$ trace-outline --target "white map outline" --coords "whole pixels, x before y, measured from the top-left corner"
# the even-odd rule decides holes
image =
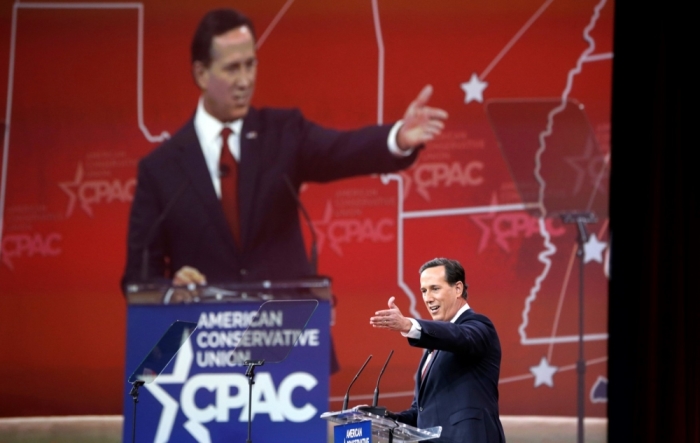
[[[520,381],[529,380],[535,377],[531,372],[526,374],[499,379],[499,385]],[[412,390],[410,391],[401,391],[386,393],[382,392],[381,397],[384,398],[412,397],[416,392]],[[608,361],[608,356],[587,360],[585,363],[586,367],[604,363]],[[571,364],[557,368],[557,373],[572,371],[576,369],[576,364]],[[355,400],[367,400],[373,398],[373,394],[360,394],[351,396]],[[344,396],[335,396],[328,399],[331,401],[343,402]]]
[[[287,0],[286,2],[278,12],[260,37],[256,40],[256,50],[259,50],[262,45],[274,29],[278,23],[286,13],[291,6],[294,0]]]
[[[555,0],[547,0],[528,20],[513,37],[492,61],[482,73],[479,77],[479,79],[484,80],[491,71],[522,36],[530,27],[551,4]]]
[[[168,132],[164,131],[159,135],[152,135],[145,124],[143,109],[143,52],[144,30],[144,5],[140,3],[119,2],[111,3],[78,2],[66,3],[36,2],[23,3],[18,0],[14,3],[13,8],[11,31],[7,97],[2,167],[0,174],[0,244],[2,244],[2,238],[4,230],[4,214],[6,194],[8,161],[9,157],[9,148],[13,95],[18,13],[19,9],[112,9],[137,9],[137,15],[137,117],[138,125],[146,140],[152,143],[162,142],[171,136]]]
[[[13,7],[6,115],[4,138],[2,177],[0,184],[0,242],[2,241],[11,118],[18,9],[136,9],[138,13],[137,72],[137,116],[139,128],[149,142],[156,143],[169,138],[169,133],[165,131],[154,137],[145,125],[143,111],[143,51],[144,5],[140,3],[92,3],[88,2],[68,3],[23,3],[17,0]],[[403,246],[404,242],[404,221],[412,219],[518,211],[539,207],[546,213],[542,198],[546,183],[541,182],[540,202],[532,203],[451,208],[432,210],[405,211],[403,204],[403,178],[397,174],[385,174],[380,177],[383,184],[387,185],[392,181],[397,181],[397,283],[409,299],[411,315],[422,318],[416,307],[416,298],[404,280]],[[552,344],[576,342],[579,336],[553,336],[557,328],[560,306],[558,308],[551,337],[527,338],[524,329],[527,325],[527,313],[539,290],[539,283],[547,276],[551,263],[548,258],[557,250],[549,241],[549,237],[544,225],[544,218],[540,218],[539,225],[546,249],[538,256],[546,267],[538,279],[525,303],[523,322],[519,328],[522,345],[550,344],[549,352],[551,356]],[[595,42],[590,36],[590,31],[594,29],[601,10],[608,0],[601,0],[595,8],[589,24],[584,30],[584,38],[590,44],[579,58],[576,67],[569,71],[566,88],[562,94],[562,102],[564,106],[573,83],[573,77],[581,72],[583,63],[612,59],[613,53],[591,54],[595,48]],[[372,0],[373,18],[378,49],[377,114],[378,125],[383,123],[384,91],[384,67],[385,53],[377,0]],[[528,20],[485,69],[479,78],[483,80],[554,0],[547,0]],[[287,0],[255,45],[258,50],[295,0]],[[550,112],[548,129],[540,135],[542,145],[536,157],[537,163],[546,146],[544,140],[551,132],[552,118],[564,108],[560,106]],[[532,373],[500,379],[499,384],[534,378]],[[607,340],[608,333],[585,334],[584,340],[589,341]],[[412,391],[383,394],[385,398],[414,395]],[[607,357],[587,360],[587,366],[607,361]],[[575,369],[575,365],[559,367],[558,372]],[[564,283],[564,288],[568,283],[572,259]],[[606,167],[609,162],[609,154],[606,158]],[[551,253],[548,244],[555,249]],[[562,287],[560,302],[564,292]],[[537,167],[536,175],[540,178]],[[337,400],[332,396],[331,401]]]
[[[544,189],[544,182],[539,174],[539,159],[543,151],[542,146],[536,155],[537,168],[536,175],[541,185],[539,201],[531,203],[438,209],[434,210],[405,211],[403,203],[403,177],[398,174],[386,174],[381,176],[382,184],[387,185],[392,181],[397,181],[397,285],[403,290],[409,301],[409,312],[413,317],[423,318],[417,308],[417,298],[405,282],[403,257],[404,251],[404,219],[427,218],[462,215],[485,214],[500,212],[520,211],[539,207],[546,214],[543,201]],[[536,295],[551,266],[549,257],[557,250],[549,240],[549,235],[544,226],[544,216],[538,220],[541,235],[545,238],[545,250],[537,256],[545,266],[545,270],[537,279],[533,288],[535,296],[530,295],[526,300],[523,312],[523,323],[518,327],[522,345],[529,345],[572,343],[578,341],[578,335],[528,338],[525,332],[531,303],[536,299]],[[595,8],[590,22],[584,30],[584,38],[589,44],[580,57],[575,68],[569,71],[566,88],[562,94],[562,105],[550,112],[548,128],[540,136],[541,143],[544,144],[544,138],[551,134],[551,118],[563,109],[573,84],[573,77],[581,71],[582,63],[612,59],[612,53],[591,54],[595,48],[595,41],[590,37],[590,33],[594,28],[602,8],[608,0],[601,0]],[[547,0],[531,17],[499,53],[480,76],[483,80],[496,65],[554,0]],[[607,340],[608,333],[594,333],[584,335],[584,341],[596,341]],[[381,31],[378,13],[377,0],[372,0],[375,26],[375,30],[379,35]],[[380,66],[383,66],[384,49],[382,44],[379,52]],[[380,69],[378,76],[383,76],[384,72]],[[558,325],[558,315],[553,324]],[[605,172],[601,171],[599,181]],[[383,99],[380,97],[377,102],[381,103]],[[383,78],[378,83],[383,84]],[[378,42],[383,41],[378,37]]]
[[[405,282],[403,257],[404,251],[404,220],[416,218],[426,218],[473,214],[518,211],[539,207],[544,215],[538,219],[538,225],[544,240],[545,249],[537,256],[545,266],[543,273],[538,276],[530,293],[526,300],[522,315],[523,322],[518,329],[522,345],[549,345],[548,353],[551,357],[554,344],[575,343],[580,339],[577,335],[565,336],[556,336],[563,299],[573,260],[569,263],[550,337],[528,338],[525,332],[529,319],[528,315],[531,303],[535,301],[538,292],[552,265],[548,257],[556,253],[556,248],[549,240],[549,234],[545,227],[546,210],[543,201],[545,183],[539,174],[539,160],[543,151],[544,138],[551,134],[553,116],[564,108],[573,84],[573,77],[581,71],[583,63],[613,59],[613,53],[590,54],[595,50],[595,42],[590,35],[607,0],[601,0],[595,7],[588,25],[584,28],[583,35],[589,45],[580,56],[575,67],[568,74],[566,87],[562,94],[562,105],[549,113],[548,129],[540,134],[541,146],[536,155],[536,175],[541,186],[538,202],[521,204],[452,208],[434,210],[404,211],[403,191],[404,187],[403,178],[398,174],[386,174],[381,176],[382,183],[387,186],[392,180],[397,182],[397,284],[409,299],[409,313],[416,318],[422,318],[417,309],[417,298]],[[479,79],[483,80],[554,0],[546,0],[542,5],[505,46],[483,72]],[[590,333],[584,335],[584,341],[602,341],[608,339],[608,333]],[[531,373],[500,379],[498,384],[529,379],[535,376]],[[372,0],[376,32],[380,33],[377,0]],[[607,357],[588,360],[587,365],[607,361]],[[598,178],[599,183],[609,163],[609,154],[605,160],[605,164]],[[575,364],[558,367],[557,372],[573,369]],[[383,66],[384,48],[382,44],[379,53],[381,66]],[[407,396],[414,395],[412,391],[401,393]],[[381,78],[384,73],[381,69],[378,74]],[[379,79],[378,83],[383,84],[383,78]],[[381,95],[377,102],[382,103]]]
[[[579,340],[578,335],[537,338],[528,338],[525,330],[528,326],[530,306],[536,299],[542,283],[549,273],[552,263],[549,257],[556,253],[556,249],[545,226],[545,219],[547,211],[544,201],[544,195],[546,187],[546,182],[540,173],[542,156],[546,150],[546,140],[553,132],[554,117],[565,109],[573,84],[574,77],[580,73],[587,58],[595,49],[595,40],[590,36],[590,32],[594,29],[602,9],[608,0],[600,0],[595,8],[588,25],[583,29],[583,38],[589,44],[579,58],[575,67],[568,72],[566,85],[561,97],[560,105],[549,111],[546,130],[542,131],[539,136],[540,146],[535,155],[535,167],[534,174],[540,186],[538,194],[538,205],[541,214],[538,223],[543,241],[544,250],[538,256],[538,260],[545,265],[542,273],[537,277],[534,285],[525,301],[525,307],[522,314],[522,322],[518,329],[521,340],[521,344],[526,345],[557,343],[573,343]],[[608,340],[608,333],[584,334],[584,341]]]

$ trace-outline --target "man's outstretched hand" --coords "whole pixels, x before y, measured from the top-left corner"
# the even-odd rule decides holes
[[[405,150],[416,148],[432,140],[440,134],[444,128],[444,122],[448,117],[447,112],[441,109],[427,106],[427,103],[432,95],[433,89],[431,85],[426,85],[421,91],[417,97],[408,107],[403,118],[403,125],[399,130],[397,136],[397,143],[400,149]]]
[[[375,312],[375,316],[370,318],[370,323],[373,327],[398,331],[406,333],[410,331],[412,324],[410,320],[402,315],[399,309],[394,302],[395,302],[395,297],[391,297],[388,301],[388,309]]]

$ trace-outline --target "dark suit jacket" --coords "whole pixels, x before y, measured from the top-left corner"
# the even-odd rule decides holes
[[[373,126],[354,131],[338,131],[322,128],[304,119],[299,110],[251,109],[243,122],[239,171],[239,196],[242,246],[236,245],[217,197],[191,120],[175,135],[140,161],[138,169],[138,182],[132,206],[129,224],[127,263],[123,283],[140,280],[143,250],[149,248],[148,279],[167,278],[184,265],[193,266],[205,274],[209,283],[299,278],[313,275],[306,253],[295,198],[285,182],[284,176],[289,178],[296,193],[303,181],[323,182],[362,174],[391,172],[407,167],[416,159],[416,153],[406,158],[397,158],[387,150],[387,140],[390,126]]]
[[[408,339],[412,346],[435,350],[432,361],[421,383],[421,369],[427,356],[425,351],[416,375],[416,386],[414,398],[411,408],[396,415],[399,421],[420,428],[443,426],[440,442],[491,443],[506,442],[499,417],[498,404],[498,384],[501,356],[500,344],[495,328],[488,318],[469,309],[453,323],[441,321],[418,320],[422,330],[420,339]]]

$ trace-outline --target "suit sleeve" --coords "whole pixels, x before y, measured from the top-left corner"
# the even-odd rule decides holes
[[[411,165],[417,157],[417,149],[408,157],[397,157],[390,152],[388,146],[388,138],[392,125],[370,126],[351,131],[339,131],[325,128],[305,120],[298,113],[302,126],[302,134],[300,150],[299,166],[302,181],[311,181],[324,182],[354,176],[398,171]]]
[[[486,323],[479,320],[474,319],[455,323],[426,320],[417,320],[421,327],[421,337],[417,339],[408,339],[411,346],[444,351],[475,357],[485,356],[488,352],[493,343],[493,338],[495,334],[495,330],[490,322]]]
[[[417,403],[415,397],[414,398],[410,408],[404,411],[396,413],[394,415],[395,420],[413,427],[417,427]]]

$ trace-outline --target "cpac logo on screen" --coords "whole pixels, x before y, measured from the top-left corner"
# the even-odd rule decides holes
[[[3,236],[1,252],[2,261],[10,270],[14,270],[12,259],[16,258],[40,256],[45,257],[54,257],[61,254],[62,250],[59,246],[62,239],[61,234],[54,232],[44,235],[39,233],[29,234],[12,234]]]
[[[73,181],[69,182],[61,182],[57,185],[68,195],[69,200],[66,212],[66,218],[71,216],[74,211],[76,203],[79,203],[81,208],[88,216],[93,217],[92,206],[95,204],[117,202],[127,203],[132,201],[137,179],[133,178],[124,181],[115,179],[111,180],[83,180],[84,174],[82,163],[79,163]]]
[[[393,241],[395,237],[394,232],[395,220],[391,218],[386,217],[376,220],[367,217],[363,219],[355,218],[343,218],[333,219],[333,208],[331,202],[328,200],[324,213],[323,219],[319,221],[313,221],[313,225],[318,237],[318,245],[319,253],[321,252],[326,241],[328,241],[330,247],[338,256],[343,256],[341,244],[354,242],[361,243],[366,241],[376,243],[384,243]]]
[[[144,385],[148,390],[163,407],[154,442],[158,443],[170,441],[179,407],[187,419],[182,426],[200,443],[211,443],[211,436],[205,424],[212,422],[224,423],[233,420],[240,422],[247,422],[248,412],[248,381],[245,375],[237,373],[215,374],[205,373],[189,376],[193,360],[193,349],[189,339],[177,354],[172,374],[162,374],[152,383]],[[319,383],[314,376],[305,372],[295,372],[288,375],[276,386],[269,373],[260,371],[256,376],[252,399],[253,406],[251,413],[253,420],[256,415],[267,415],[272,422],[290,421],[295,422],[305,422],[315,417],[318,411],[310,402],[299,406],[292,401],[292,393],[300,388],[309,392]],[[181,384],[179,403],[162,386],[170,384]],[[211,403],[203,402],[198,396],[203,391],[214,394]]]
[[[475,215],[470,217],[473,222],[482,229],[482,234],[477,252],[482,252],[488,245],[491,239],[505,252],[510,252],[509,240],[521,237],[525,238],[529,238],[539,233],[539,227],[538,218],[529,215],[521,212],[519,213],[497,214]],[[554,219],[548,218],[545,222],[545,226],[548,232],[554,237],[562,236],[565,232],[565,228],[561,226],[556,227],[553,222]]]
[[[428,189],[442,187],[448,188],[453,186],[470,187],[480,186],[485,180],[481,174],[484,168],[484,163],[480,161],[475,160],[463,165],[456,161],[449,163],[444,162],[440,163],[422,163],[410,171],[401,173],[406,182],[405,197],[408,197],[412,183],[414,185],[417,193],[427,201],[432,200]]]

